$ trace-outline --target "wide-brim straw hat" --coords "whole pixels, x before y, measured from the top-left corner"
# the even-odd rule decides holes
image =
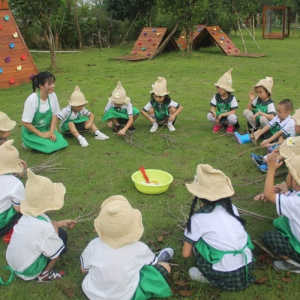
[[[257,93],[256,92],[256,88],[260,86],[264,87],[270,94],[271,96],[272,92],[272,89],[274,82],[272,77],[266,77],[266,78],[259,80],[257,84],[252,87],[253,92]]]
[[[164,96],[170,93],[168,92],[167,87],[167,82],[165,78],[163,77],[158,77],[156,81],[152,86],[152,90],[150,91],[151,95],[153,93],[157,96]]]
[[[107,99],[115,104],[126,104],[130,102],[130,98],[126,96],[126,92],[121,83],[121,81],[119,81],[116,87],[112,93],[112,96]]]
[[[230,92],[234,92],[234,89],[232,87],[232,82],[233,84],[231,73],[233,70],[232,68],[230,69],[220,77],[217,83],[214,83],[214,86],[218,87],[225,90],[225,91]]]
[[[0,131],[4,131],[5,132],[10,131],[15,127],[16,123],[16,121],[12,121],[8,116],[8,115],[3,112],[0,111]]]
[[[295,155],[300,155],[300,136],[297,137],[290,137],[285,140],[284,141],[280,146],[279,151],[280,155],[284,157],[286,159],[291,157],[293,153]]]
[[[300,109],[297,109],[292,117],[296,124],[296,125],[300,126]]]
[[[103,202],[101,206],[101,210],[99,216],[95,219],[94,224],[95,229],[102,241],[108,245],[113,248],[119,248],[128,244],[134,243],[140,239],[144,231],[144,228],[142,222],[142,216],[140,211],[133,208],[125,197],[121,195],[116,195],[107,199]]]
[[[69,101],[69,105],[74,106],[81,106],[87,104],[88,102],[85,98],[84,94],[83,94],[78,86],[76,86],[73,93],[72,93]]]
[[[25,199],[22,200],[20,206],[20,210],[23,215],[28,215],[36,217],[48,211],[54,210],[58,210],[63,207],[64,202],[64,198],[66,191],[66,189],[62,183],[54,183],[49,179],[45,177],[34,174],[30,169],[27,169],[27,174],[28,178],[25,187]]]
[[[285,160],[285,163],[291,175],[300,187],[300,155],[295,155],[293,152],[289,158]]]
[[[205,164],[198,164],[196,171],[197,174],[193,183],[189,184],[185,184],[189,192],[195,196],[201,199],[205,199],[211,201],[216,201],[220,199],[229,197],[234,194],[234,190],[232,186],[231,181],[222,171],[214,169],[209,165]]]
[[[1,146],[0,147],[0,175],[15,173],[21,173],[23,170],[22,163],[20,159],[19,158],[19,153],[17,149],[12,145],[14,141],[15,140],[8,140]]]

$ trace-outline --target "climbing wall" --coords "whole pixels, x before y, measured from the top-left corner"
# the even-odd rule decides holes
[[[167,28],[144,28],[141,33],[139,37],[135,43],[130,55],[119,57],[114,59],[120,59],[132,61],[144,60],[150,58],[169,35],[169,32]],[[179,47],[173,38],[172,38],[165,47],[163,51],[178,51]]]
[[[38,71],[27,47],[23,39],[16,23],[9,9],[7,0],[0,0],[0,89],[19,85],[26,82],[30,82],[32,76],[38,73]]]
[[[177,43],[178,47],[182,50],[185,50],[187,47],[187,39],[186,32],[184,31],[182,31],[179,38],[178,37]],[[199,34],[201,34],[202,30],[207,26],[205,25],[196,25],[195,27],[195,31],[189,35],[192,41],[192,48],[195,49],[194,44],[194,42]]]

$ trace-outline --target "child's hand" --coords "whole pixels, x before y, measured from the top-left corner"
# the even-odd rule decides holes
[[[257,201],[261,200],[266,201],[267,201],[267,199],[263,193],[261,194],[259,194],[254,197],[254,200]]]
[[[55,141],[56,139],[56,135],[54,133],[50,133],[50,139],[51,141]]]
[[[151,117],[149,119],[151,123],[154,123],[155,119]]]
[[[63,227],[73,229],[75,227],[76,223],[74,220],[66,219],[68,220],[62,220],[55,223],[57,223],[57,227],[60,227],[58,228]]]
[[[51,135],[52,134],[48,131],[49,132],[42,132],[40,133],[40,137],[44,138],[45,139],[50,139]]]
[[[275,193],[280,193],[284,194],[289,191],[289,188],[286,182],[285,181],[281,183],[274,186],[274,189]]]
[[[215,112],[211,111],[210,112],[213,117],[217,117],[216,116]]]
[[[263,140],[260,145],[262,146],[260,147],[269,147],[270,144],[269,139],[265,139],[267,140]]]
[[[125,135],[126,131],[126,129],[125,128],[121,128],[123,129],[119,130],[117,134],[123,136]]]
[[[249,99],[253,101],[255,98],[255,96],[253,92],[251,92],[253,91],[249,92],[248,96],[249,94]]]
[[[113,125],[113,122],[112,121],[108,121],[108,122],[107,126],[110,127],[114,126]]]
[[[175,117],[171,115],[170,115],[168,119],[168,121],[174,121],[174,120],[176,116]]]
[[[268,169],[268,170],[271,169],[275,170],[279,168],[283,163],[283,161],[280,162],[278,159],[278,155],[279,154],[271,152],[273,153],[271,153],[267,155],[268,159],[267,161]]]
[[[85,129],[90,129],[90,128],[92,124],[92,122],[88,121],[85,123]]]

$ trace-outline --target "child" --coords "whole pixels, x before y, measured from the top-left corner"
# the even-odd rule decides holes
[[[81,272],[87,274],[82,283],[82,289],[88,298],[98,300],[104,299],[119,300],[127,300],[134,299],[139,300],[148,299],[152,297],[164,298],[172,295],[170,288],[165,280],[170,272],[170,267],[167,262],[172,258],[174,252],[171,248],[167,248],[161,251],[158,257],[143,243],[139,241],[144,231],[142,220],[142,216],[139,210],[133,209],[127,199],[120,195],[116,195],[109,198],[102,203],[99,216],[94,220],[94,226],[99,236],[90,242],[83,252],[80,258],[81,262]]]
[[[274,178],[276,170],[284,163],[278,161],[275,153],[268,154],[268,170],[264,188],[264,192],[263,196],[254,198],[257,200],[268,200],[276,205],[277,214],[282,216],[272,222],[276,230],[274,231],[267,231],[262,237],[264,244],[274,253],[282,258],[282,261],[274,261],[273,266],[276,270],[282,270],[291,272],[300,273],[300,205],[299,201],[300,193],[300,155],[295,155],[291,153],[290,157],[285,160],[286,165],[289,171],[286,188],[281,192],[274,190]]]
[[[108,127],[113,127],[112,131],[120,135],[124,135],[128,129],[131,132],[135,131],[135,128],[133,126],[134,121],[136,120],[138,116],[140,111],[136,108],[132,106],[130,102],[130,98],[126,96],[126,91],[122,86],[120,80],[117,86],[112,93],[112,97],[108,98],[109,101],[104,110],[105,113],[102,119],[102,121],[108,120]],[[125,126],[121,129],[121,125]]]
[[[231,93],[235,91],[232,87],[232,82],[231,71],[234,69],[230,69],[229,71],[225,73],[222,77],[219,78],[218,82],[213,85],[217,87],[217,92],[212,99],[210,103],[211,107],[210,111],[207,116],[208,121],[209,121],[214,125],[213,130],[214,134],[218,132],[222,129],[224,125],[227,125],[226,132],[231,134],[234,132],[234,128],[239,128],[236,112],[238,108],[238,104],[235,96]]]
[[[75,224],[74,220],[52,221],[44,212],[55,210],[59,210],[64,205],[64,197],[66,190],[62,183],[54,183],[48,178],[36,175],[29,169],[27,170],[28,179],[25,186],[25,198],[21,203],[21,212],[23,215],[15,227],[11,240],[6,252],[6,257],[10,271],[24,280],[30,280],[35,279],[39,282],[47,282],[60,279],[64,276],[65,272],[53,269],[60,256],[66,252],[67,234],[61,227],[68,227],[73,228]]]
[[[246,108],[243,113],[243,114],[247,121],[250,128],[254,131],[261,127],[262,128],[267,125],[268,121],[271,121],[275,115],[275,108],[273,100],[271,99],[273,83],[273,77],[266,77],[265,79],[261,79],[256,85],[254,85],[252,89],[253,91],[249,93],[249,101]],[[257,93],[257,97],[254,96],[254,93]]]
[[[197,174],[194,182],[190,184],[186,184],[188,191],[195,196],[187,224],[187,228],[184,233],[184,242],[182,254],[185,259],[196,255],[197,268],[193,267],[189,271],[191,278],[204,283],[208,282],[217,287],[223,288],[227,290],[236,290],[243,289],[250,285],[255,279],[250,275],[254,267],[253,257],[251,251],[254,248],[248,235],[244,228],[245,224],[245,220],[239,217],[237,209],[232,203],[230,198],[234,193],[230,179],[222,172],[207,165],[201,164],[197,166]],[[196,204],[200,199],[203,203],[198,210],[194,211]]]
[[[106,140],[110,138],[104,134],[100,132],[94,123],[94,114],[93,114],[83,106],[89,102],[85,98],[84,94],[83,94],[78,86],[76,86],[73,93],[72,93],[69,101],[69,105],[61,110],[56,116],[56,123],[59,118],[62,122],[60,128],[61,128],[61,132],[67,135],[71,135],[77,138],[81,146],[86,147],[90,145],[85,138],[79,133],[86,130],[91,130],[95,135],[95,139],[100,140]]]
[[[15,177],[12,173],[19,173],[23,171],[22,163],[19,159],[19,153],[17,149],[13,146],[13,140],[7,140],[0,148],[0,236],[4,236],[11,231],[17,220],[21,217],[20,210],[20,205],[21,201],[25,198],[25,192],[23,184],[19,179]]]
[[[67,141],[63,138],[61,134],[55,131],[55,122],[53,122],[55,115],[59,113],[60,109],[57,97],[54,91],[55,83],[55,79],[54,75],[48,72],[42,72],[32,78],[33,93],[26,99],[22,116],[22,134],[23,146],[43,153],[50,153],[64,148],[68,146]]]
[[[10,131],[15,127],[16,123],[16,122],[11,120],[8,116],[8,115],[3,112],[0,111],[0,145],[2,145],[7,139],[10,135]]]
[[[151,94],[151,100],[146,104],[141,112],[143,116],[147,118],[152,124],[151,130],[149,131],[153,133],[157,131],[159,124],[167,124],[169,131],[174,131],[176,130],[174,126],[175,121],[178,114],[182,111],[183,107],[175,101],[172,101],[167,90],[167,83],[166,79],[162,77],[158,77],[157,81],[156,81],[152,87]]]

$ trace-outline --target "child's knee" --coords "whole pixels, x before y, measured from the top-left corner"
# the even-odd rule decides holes
[[[171,269],[171,268],[169,264],[165,262],[159,262],[158,264],[165,268],[170,275]]]

